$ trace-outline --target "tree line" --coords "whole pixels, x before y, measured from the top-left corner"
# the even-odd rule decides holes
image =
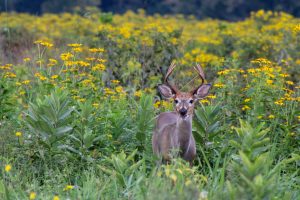
[[[83,13],[90,7],[98,8],[100,10],[104,12],[123,13],[129,10],[137,11],[139,9],[144,9],[148,15],[157,13],[162,14],[174,14],[193,15],[200,19],[207,18],[214,18],[233,21],[244,19],[250,15],[251,11],[256,11],[262,9],[276,11],[283,11],[291,14],[295,16],[300,16],[300,1],[296,0],[253,0],[249,1],[245,0],[159,0],[89,0],[14,0],[0,0],[0,11],[5,12],[5,11],[10,12],[14,11],[17,12],[25,12],[37,15],[40,15],[44,13],[49,13],[72,12],[80,11]]]

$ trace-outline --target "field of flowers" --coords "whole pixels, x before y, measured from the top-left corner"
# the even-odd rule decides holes
[[[300,199],[300,19],[285,13],[258,11],[243,21],[231,22],[207,19],[200,21],[191,16],[147,16],[142,10],[137,13],[128,12],[121,16],[91,11],[85,15],[69,14],[35,16],[24,14],[0,13],[0,199],[197,199]],[[193,130],[197,148],[197,158],[193,167],[177,158],[169,165],[158,166],[152,152],[151,140],[155,117],[158,113],[173,109],[173,103],[161,99],[155,87],[161,83],[168,67],[173,60],[178,65],[172,77],[182,90],[187,90],[199,82],[192,66],[199,62],[213,86],[210,95],[200,101],[195,111]]]

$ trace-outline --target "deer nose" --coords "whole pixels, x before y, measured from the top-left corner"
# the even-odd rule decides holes
[[[187,109],[183,108],[182,107],[179,111],[179,112],[181,116],[185,116],[187,113]]]

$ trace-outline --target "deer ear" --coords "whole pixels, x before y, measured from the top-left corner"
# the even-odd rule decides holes
[[[202,85],[196,90],[195,91],[193,94],[196,99],[201,99],[207,96],[211,87],[211,84],[204,84]]]
[[[174,91],[168,86],[163,84],[161,85],[160,86],[159,84],[158,89],[160,93],[164,98],[169,99],[175,96],[175,95]]]

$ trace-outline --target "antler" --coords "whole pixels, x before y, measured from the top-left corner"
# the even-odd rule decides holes
[[[167,85],[175,92],[178,92],[177,88],[173,85],[169,83],[168,78],[173,71],[176,66],[175,62],[172,62],[170,66],[169,67],[164,80]]]
[[[193,91],[197,90],[202,84],[203,86],[203,84],[205,81],[205,75],[203,70],[201,66],[200,67],[200,63],[199,65],[197,62],[196,67],[193,68],[197,71],[197,72],[199,76],[201,79],[201,85],[194,89]]]

